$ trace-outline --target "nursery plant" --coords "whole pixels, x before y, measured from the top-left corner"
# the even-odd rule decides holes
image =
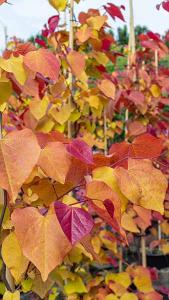
[[[125,22],[124,12],[126,7],[108,3],[101,10],[93,9],[80,13],[77,21],[73,8],[80,1],[48,0],[55,13],[45,24],[41,34],[35,39],[35,43],[21,41],[16,38],[10,41],[0,59],[0,126],[0,172],[1,206],[0,224],[1,230],[1,277],[0,292],[4,300],[40,299],[129,300],[161,300],[164,290],[156,291],[152,281],[157,279],[157,272],[146,266],[145,237],[147,228],[151,228],[155,221],[160,221],[159,225],[164,233],[168,232],[168,221],[169,129],[168,70],[159,62],[167,56],[168,50],[165,39],[152,32],[140,35],[135,46],[131,28],[129,46],[122,51],[117,51],[118,45],[109,30],[108,18],[119,19]],[[123,255],[122,247],[129,248],[136,237],[141,240],[142,264],[129,264]],[[127,64],[124,70],[118,68],[118,57],[125,57]],[[167,253],[168,243],[159,239],[156,245]],[[70,16],[69,24],[63,23],[62,16],[67,10]],[[164,1],[156,8],[169,10],[168,1]],[[7,1],[1,1],[0,5],[9,5]],[[118,271],[119,261],[123,270]]]

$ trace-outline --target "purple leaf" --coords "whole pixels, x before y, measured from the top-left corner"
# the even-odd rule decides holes
[[[59,15],[55,15],[55,16],[50,17],[48,20],[49,29],[50,33],[53,33],[58,25],[59,21]]]
[[[91,232],[92,229],[94,224],[93,220],[90,214],[84,210],[84,209],[71,206],[69,206],[59,201],[56,201],[54,205],[56,215],[61,226],[63,231],[71,243],[73,245]]]
[[[93,154],[91,149],[83,140],[76,138],[78,139],[74,139],[71,143],[67,145],[67,150],[72,156],[81,161],[84,163],[89,164],[93,164]]]

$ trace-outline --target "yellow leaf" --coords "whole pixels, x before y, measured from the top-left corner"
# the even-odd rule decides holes
[[[3,300],[20,300],[20,292],[18,291],[14,291],[16,292],[12,293],[8,291],[6,291],[3,297]]]
[[[104,65],[105,66],[109,61],[109,60],[105,53],[97,51],[96,51],[90,55],[95,58],[98,63]]]
[[[91,17],[86,20],[88,21],[86,21],[89,26],[90,27],[95,30],[99,31],[103,25],[104,25],[108,18],[106,17],[108,16],[93,16],[95,17]]]
[[[34,100],[30,102],[29,108],[31,113],[37,121],[38,121],[46,115],[46,112],[49,104],[49,100],[47,96],[46,96],[41,100]]]
[[[12,232],[7,236],[3,242],[2,247],[2,254],[3,260],[5,264],[9,269],[17,284],[21,281],[22,277],[22,276],[26,270],[29,262],[28,260],[23,254],[17,238],[14,232]]]
[[[123,294],[120,299],[121,300],[138,300],[138,298],[135,294],[131,293],[126,292],[128,293]]]
[[[162,244],[161,249],[164,255],[169,254],[169,243],[163,245]]]
[[[125,213],[122,216],[121,223],[122,227],[126,230],[134,233],[138,233],[140,232],[133,219],[129,214]]]
[[[135,271],[134,283],[137,288],[140,292],[147,293],[151,292],[152,290],[153,292],[153,288],[152,284],[149,270],[143,267],[140,266],[136,268]]]
[[[99,97],[95,95],[92,95],[84,99],[89,103],[90,106],[95,108],[98,109],[100,102],[100,101]]]
[[[67,0],[49,0],[50,5],[54,8],[59,11],[64,11],[67,5]]]
[[[105,299],[106,300],[118,300],[119,299],[116,295],[112,294],[110,294],[106,296]]]
[[[160,212],[162,215],[164,212],[164,206],[163,204],[166,192],[167,186],[167,182],[166,178],[161,171],[153,167],[152,162],[149,160],[144,159],[141,160],[129,159],[128,164],[128,170],[121,167],[115,170],[118,179],[118,183],[123,194],[133,203],[148,209],[151,209]]]
[[[59,109],[61,110],[58,110],[54,107],[51,109],[49,113],[52,118],[61,125],[62,125],[68,121],[71,114],[73,110],[73,109],[70,104],[66,104],[64,105]]]
[[[87,293],[87,290],[81,278],[79,277],[76,278],[76,279],[72,281],[70,280],[68,280],[68,282],[64,287],[64,288],[66,295],[70,295],[75,293],[80,294]]]
[[[21,55],[17,57],[12,56],[8,59],[0,58],[0,67],[7,72],[12,73],[13,73],[17,81],[22,85],[24,85],[25,81],[26,81],[27,77],[23,64],[23,56]]]
[[[151,89],[150,87],[151,94],[152,92],[153,97],[157,98],[160,97],[161,93],[161,91],[159,87],[160,86],[155,85],[157,84],[152,84]]]
[[[109,281],[113,281],[117,283],[118,283],[124,287],[127,288],[131,285],[131,280],[129,274],[125,272],[120,272],[122,273],[108,273],[105,278],[106,285],[107,283],[108,285]]]
[[[12,93],[12,85],[10,81],[8,79],[4,78],[0,78],[0,104],[1,106],[4,102],[8,101],[8,100]]]
[[[118,185],[117,178],[116,178],[114,169],[113,169],[109,167],[100,167],[95,169],[94,170],[92,174],[93,174],[93,179],[105,182],[108,186],[110,186],[113,191],[117,193],[121,202],[121,208],[122,212],[125,211],[128,201],[128,199],[124,196],[120,190],[119,186]]]

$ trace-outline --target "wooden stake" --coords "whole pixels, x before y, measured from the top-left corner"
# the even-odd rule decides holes
[[[147,267],[146,251],[146,247],[145,234],[142,234],[141,239],[141,250],[142,264],[143,267]]]
[[[70,19],[69,20],[70,29],[69,34],[69,47],[72,51],[74,47],[74,24],[73,20],[74,12],[74,0],[70,0],[70,11],[69,15]],[[71,106],[72,102],[73,86],[73,77],[72,72],[69,72],[69,83],[71,94],[69,97],[69,103]],[[72,126],[71,121],[68,121],[68,138],[71,138],[72,136]]]
[[[158,58],[158,50],[155,50],[155,72],[157,77],[158,75],[158,63],[159,65]]]
[[[104,130],[104,154],[107,155],[108,147],[107,141],[108,143],[107,138],[107,121],[106,112],[106,108],[104,108],[103,116]]]
[[[132,62],[133,64],[136,48],[135,36],[134,21],[134,15],[133,4],[133,0],[129,0],[129,4],[130,18],[130,24],[129,41],[129,50],[128,63],[131,68]]]

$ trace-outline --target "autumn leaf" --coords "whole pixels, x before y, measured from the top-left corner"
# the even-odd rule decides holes
[[[138,298],[135,294],[127,292],[128,293],[123,294],[120,299],[121,300],[138,300]]]
[[[131,143],[124,142],[120,143],[116,143],[112,145],[109,151],[110,154],[116,154],[119,156],[119,160],[122,159],[122,163],[123,161],[129,158],[144,159],[154,159],[160,156],[161,153],[163,148],[163,143],[162,139],[158,138],[155,137],[147,133],[145,133],[135,138],[133,142]]]
[[[17,56],[19,57],[12,56],[8,59],[0,58],[0,68],[6,71],[6,72],[13,73],[15,77],[19,84],[24,85],[25,81],[26,83],[27,76],[26,71],[25,71],[23,63],[24,63],[24,57],[21,55]]]
[[[93,211],[97,213],[100,217],[113,227],[115,230],[119,232],[124,239],[126,238],[124,231],[122,229],[120,224],[121,220],[121,212],[120,201],[118,195],[114,192],[112,190],[107,184],[101,181],[94,180],[87,184],[86,191],[86,196],[93,201],[91,203],[89,202]],[[104,200],[107,200],[105,199],[109,199],[114,207],[114,218],[112,218],[112,214],[108,212],[108,211],[104,204]]]
[[[163,1],[162,4],[163,9],[167,11],[168,13],[169,11],[169,1]]]
[[[62,133],[58,131],[50,131],[52,132],[48,133],[37,132],[36,135],[38,142],[41,148],[43,148],[50,142],[57,142],[68,143],[69,141],[69,139],[65,137],[66,136]]]
[[[69,65],[71,69],[73,74],[78,78],[81,79],[81,78],[84,73],[86,61],[85,63],[85,55],[74,50],[73,50],[69,52],[67,56],[67,60]]]
[[[0,78],[0,105],[4,103],[5,102],[7,102],[12,93],[12,85],[10,81],[6,78]]]
[[[167,181],[165,177],[160,170],[153,167],[151,161],[147,160],[139,160],[129,159],[128,171],[121,167],[116,169],[116,173],[119,185],[122,192],[130,201],[145,208],[154,210],[160,212],[162,215],[164,212],[164,206],[163,204],[165,197],[167,186]]]
[[[23,253],[37,268],[40,271],[43,281],[46,281],[50,272],[57,266],[61,264],[65,256],[71,249],[71,245],[63,232],[57,219],[54,210],[51,208],[45,216],[41,215],[37,209],[32,207],[28,207],[23,209],[15,209],[11,217],[13,223],[15,228],[16,235],[20,243]]]
[[[25,181],[28,177],[37,163],[41,150],[39,146],[36,138],[32,131],[28,129],[25,129],[21,131],[15,131],[8,134],[5,138],[0,141],[0,163],[1,167],[0,178],[0,187],[8,191],[12,203],[14,203],[20,188]]]
[[[43,97],[43,99],[41,100],[35,100],[31,101],[29,107],[30,111],[34,118],[38,121],[43,118],[46,114],[49,103],[49,101],[48,97]]]
[[[116,5],[112,3],[108,3],[107,6],[104,6],[105,9],[110,16],[115,20],[116,17],[123,21],[125,21],[123,14],[121,12],[121,7],[117,6]],[[125,8],[123,7],[122,7],[123,9]]]
[[[76,33],[76,37],[80,43],[83,43],[87,41],[90,37],[92,33],[92,31],[90,27],[89,28],[87,24],[85,24],[79,28]]]
[[[20,281],[21,281],[22,277],[26,270],[28,266],[29,261],[27,259],[23,254],[18,240],[14,232],[12,232],[7,236],[3,242],[2,247],[2,257],[5,264],[7,266],[15,280],[17,285]]]
[[[52,79],[53,81],[57,81],[58,79],[60,67],[60,62],[52,52],[46,49],[42,48],[40,48],[39,50],[33,51],[28,52],[24,57],[24,64],[31,70],[36,73],[40,73],[41,74],[45,77]]]
[[[90,233],[93,227],[94,223],[89,213],[83,209],[78,207],[69,206],[61,202],[57,201],[56,201],[54,205],[55,209],[55,212],[62,229],[67,237],[71,243],[73,245],[84,237]]]
[[[0,5],[5,4],[3,3],[7,3],[7,0],[0,0]]]
[[[145,97],[143,93],[138,91],[131,91],[128,97],[128,99],[134,103],[136,105],[143,105],[145,100]]]
[[[130,232],[137,233],[139,233],[140,232],[136,224],[135,223],[134,219],[128,214],[126,213],[125,212],[122,216],[121,222],[121,226],[126,230]]]
[[[18,291],[14,291],[16,292],[12,293],[8,291],[6,291],[3,297],[3,300],[20,300],[20,292]]]
[[[45,173],[46,175],[60,183],[64,184],[67,175],[71,164],[71,160],[69,155],[67,151],[66,152],[66,147],[60,142],[50,142],[52,143],[48,143],[44,149],[42,149],[38,163],[38,164]]]
[[[114,83],[107,79],[103,79],[98,85],[98,87],[103,94],[109,98],[110,98],[114,99],[115,95],[116,88],[115,87]]]
[[[140,292],[147,293],[152,292],[154,290],[152,285],[151,278],[149,270],[144,267],[140,266],[138,266],[134,271],[134,283],[137,288]]]
[[[78,294],[82,294],[87,293],[87,290],[82,280],[78,275],[75,279],[76,280],[67,280],[69,281],[65,284],[64,288],[66,295],[69,295],[77,293]]]
[[[107,285],[110,281],[113,281],[120,284],[121,285],[126,288],[128,288],[129,287],[131,283],[131,279],[128,273],[126,272],[122,272],[117,274],[115,273],[107,273],[106,278],[105,276],[105,281]]]
[[[83,162],[84,163],[89,164],[93,164],[93,154],[91,148],[82,140],[78,138],[73,140],[67,146],[67,150],[70,154],[71,155],[77,159]]]
[[[67,5],[67,0],[49,0],[50,5],[54,8],[59,11],[64,11]]]
[[[92,16],[86,20],[86,22],[90,28],[93,28],[91,29],[99,31],[103,26],[106,22],[108,18],[106,17],[108,16]]]
[[[57,28],[59,21],[59,15],[57,15],[50,17],[48,20],[48,24],[50,33],[51,33],[55,32],[56,27]]]

